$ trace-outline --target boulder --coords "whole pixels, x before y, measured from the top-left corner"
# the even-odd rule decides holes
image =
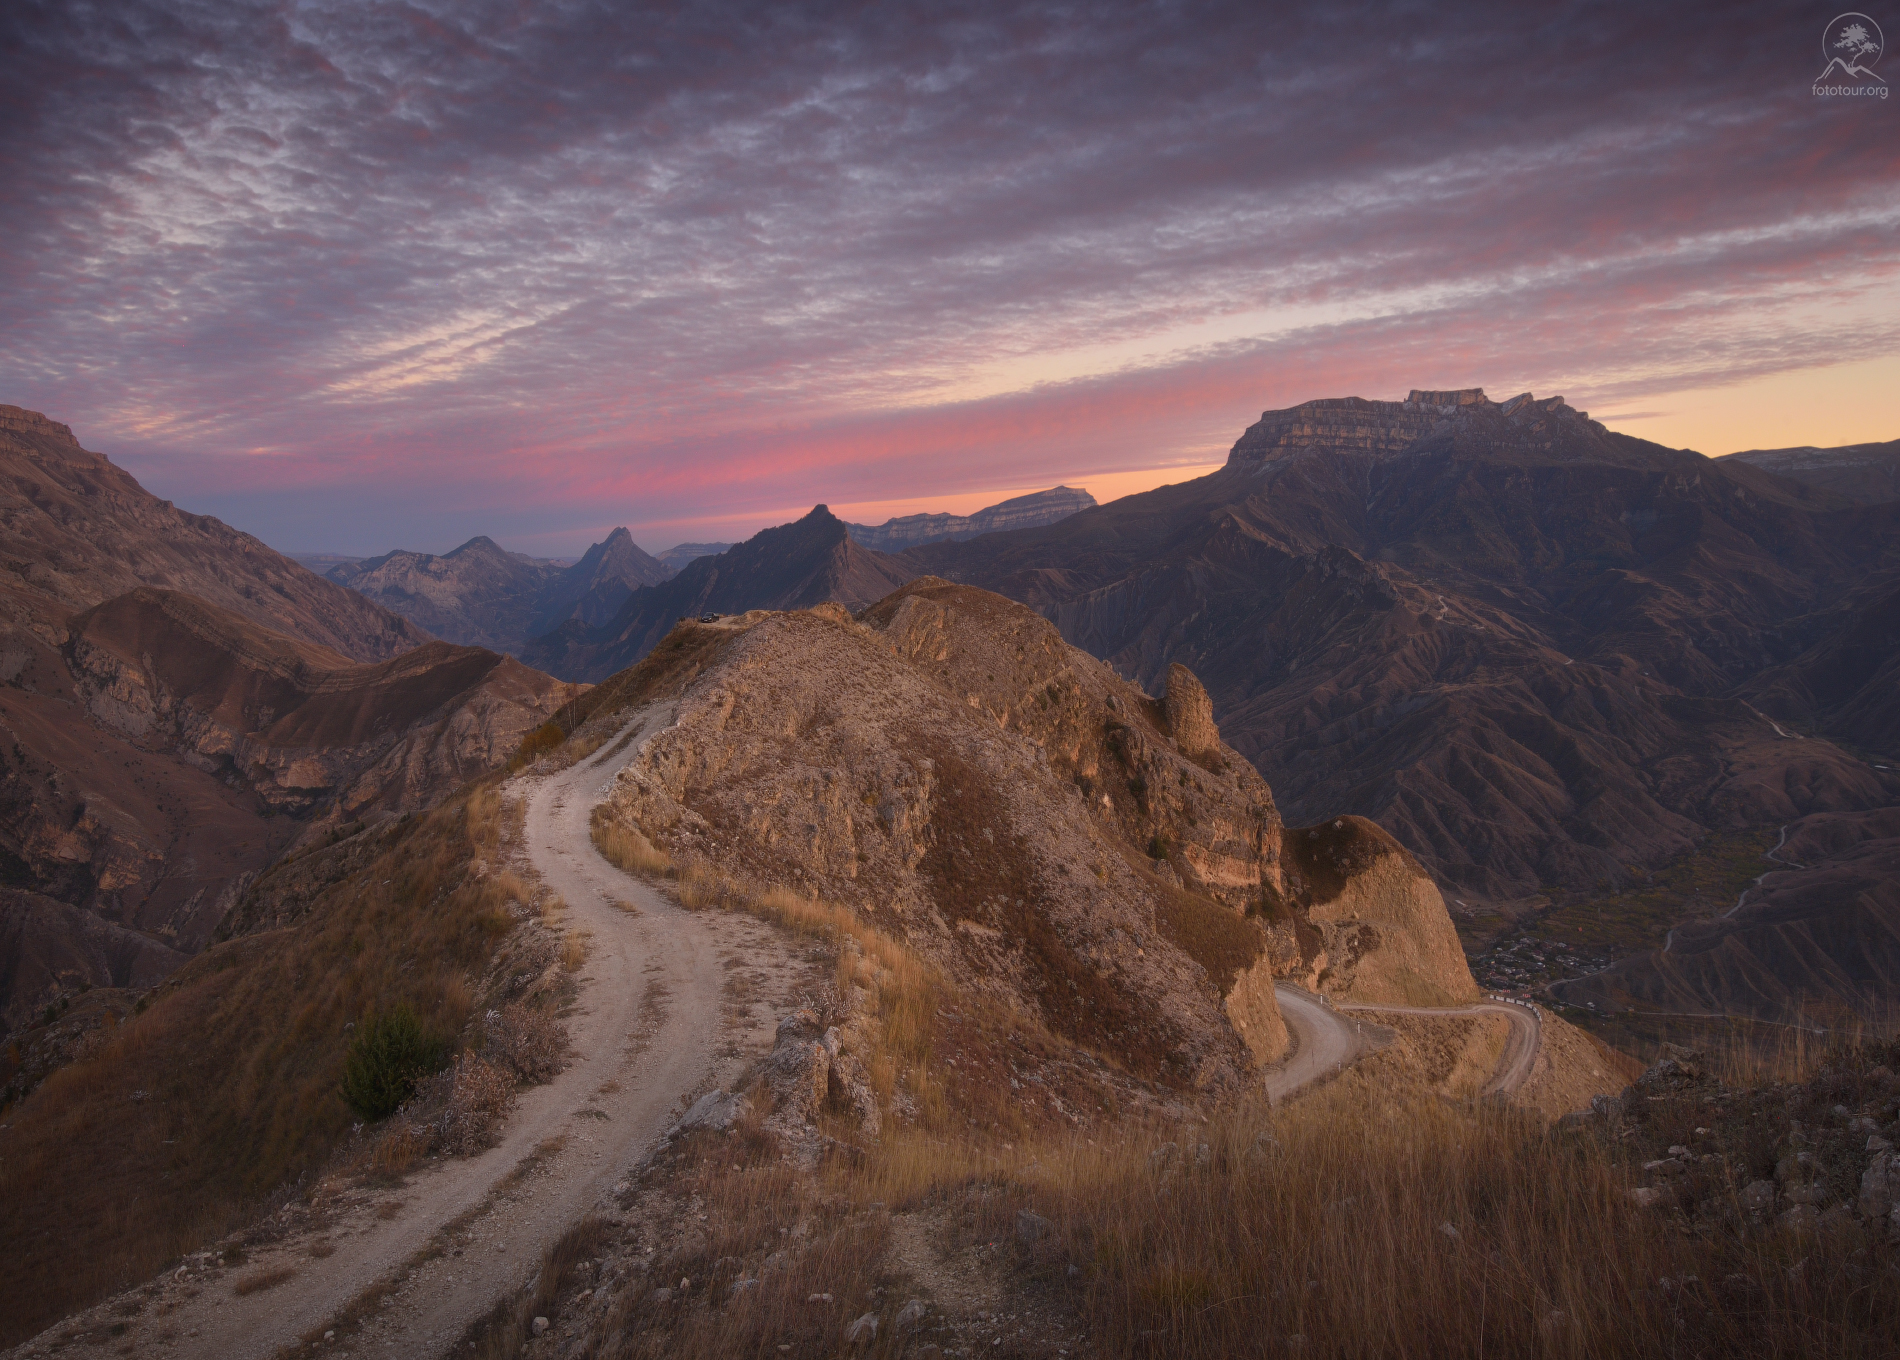
[[[745,1097],[720,1089],[705,1094],[698,1099],[681,1119],[668,1133],[669,1137],[701,1129],[721,1133],[728,1131],[750,1111],[750,1103]]]
[[[1164,704],[1165,717],[1170,731],[1182,753],[1191,756],[1218,751],[1221,743],[1218,729],[1213,716],[1211,698],[1197,677],[1184,665],[1175,662],[1169,668]]]

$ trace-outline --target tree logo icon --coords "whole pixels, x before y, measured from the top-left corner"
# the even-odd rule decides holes
[[[1884,52],[1884,37],[1877,23],[1865,14],[1850,12],[1833,19],[1824,31],[1823,53],[1829,62],[1816,81],[1817,86],[1835,76],[1856,81],[1871,80],[1884,87],[1886,82],[1872,70]]]

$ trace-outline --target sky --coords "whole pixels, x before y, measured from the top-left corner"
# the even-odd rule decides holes
[[[1260,412],[1319,396],[1402,398],[1411,387],[1560,394],[1616,430],[1703,452],[1900,438],[1900,99],[1816,96],[1832,5],[870,4],[268,0],[11,0],[0,22],[0,400],[48,413],[160,494],[292,551],[444,550],[480,532],[518,551],[571,556],[622,523],[645,548],[743,536],[825,502],[850,519],[977,507],[1060,482],[1103,499],[1209,471]]]

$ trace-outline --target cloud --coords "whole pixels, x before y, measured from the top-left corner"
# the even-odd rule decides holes
[[[631,523],[955,492],[1169,462],[1227,444],[1261,408],[1314,396],[1476,382],[1549,386],[1624,405],[1678,389],[1893,353],[1900,155],[1875,109],[1809,95],[1815,26],[1764,3],[1710,14],[1632,6],[1348,7],[941,5],[888,11],[814,5],[171,3],[28,4],[5,39],[29,78],[1,95],[0,398],[56,413],[166,494],[296,547],[446,546],[477,531],[547,543],[596,523],[607,500]],[[350,512],[373,498],[387,519]]]

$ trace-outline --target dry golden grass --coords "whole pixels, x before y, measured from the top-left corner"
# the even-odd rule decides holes
[[[377,860],[326,891],[321,908],[297,926],[217,944],[152,993],[144,1014],[118,1028],[94,1056],[59,1071],[9,1115],[7,1156],[0,1168],[0,1240],[13,1264],[11,1286],[0,1306],[0,1346],[17,1341],[55,1318],[151,1275],[168,1261],[232,1230],[281,1188],[313,1175],[349,1134],[354,1118],[337,1091],[352,1020],[403,1002],[444,1038],[460,1033],[475,1003],[472,985],[516,920],[507,907],[520,893],[506,874],[479,881],[466,872],[472,860],[498,863],[504,816],[495,787],[485,783],[410,821]],[[404,1150],[391,1147],[384,1170],[395,1172]]]
[[[605,805],[595,807],[590,816],[590,836],[595,847],[608,862],[628,873],[644,877],[661,877],[673,873],[672,861],[655,847],[639,830],[615,818]]]
[[[576,972],[584,965],[588,955],[588,946],[584,936],[575,932],[569,932],[563,937],[561,949],[561,965],[564,971],[571,973]]]

